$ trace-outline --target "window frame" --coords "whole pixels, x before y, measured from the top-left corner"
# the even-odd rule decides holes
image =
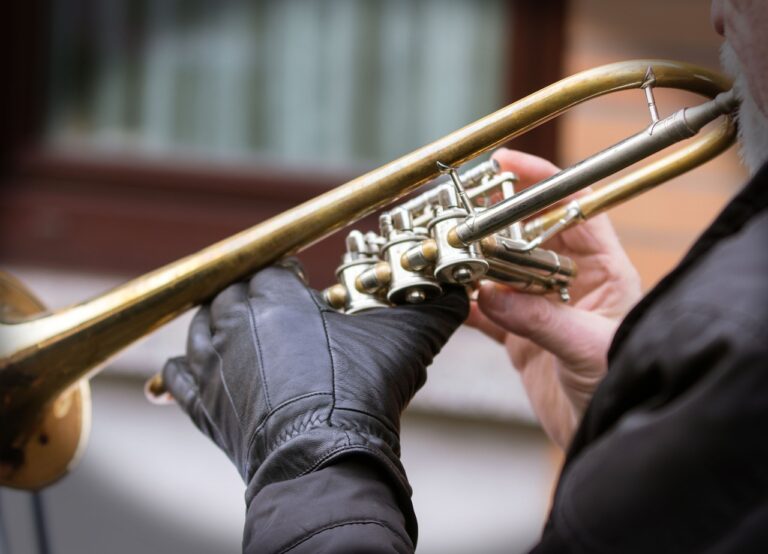
[[[190,253],[293,206],[356,176],[353,170],[333,172],[298,171],[274,166],[231,164],[170,157],[160,160],[136,156],[109,157],[88,151],[75,154],[44,145],[41,141],[46,102],[46,40],[49,28],[50,0],[34,0],[12,4],[5,22],[7,82],[0,90],[0,101],[6,111],[5,124],[0,132],[0,260],[4,263],[132,274],[146,271]],[[510,2],[510,39],[505,47],[510,50],[511,66],[504,80],[504,97],[508,103],[553,82],[562,76],[567,0],[518,0]],[[321,284],[329,283],[344,246],[339,234],[312,246],[302,257],[312,274],[320,277]],[[558,161],[558,124],[556,119],[511,142],[510,146]],[[373,227],[375,221],[371,218],[361,225]]]

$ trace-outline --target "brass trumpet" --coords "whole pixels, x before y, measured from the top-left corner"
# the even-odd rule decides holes
[[[87,379],[123,348],[206,299],[223,288],[286,255],[293,254],[445,173],[435,188],[382,215],[380,234],[350,233],[345,261],[338,271],[340,283],[325,292],[330,304],[348,312],[402,302],[419,302],[440,291],[441,282],[469,283],[487,277],[545,292],[553,289],[567,299],[567,286],[576,269],[568,260],[540,247],[547,238],[577,222],[705,162],[728,148],[736,136],[731,114],[737,105],[728,79],[710,70],[682,63],[660,60],[637,60],[607,65],[571,76],[514,103],[439,140],[262,223],[95,298],[51,314],[18,282],[3,274],[0,279],[0,485],[36,490],[57,480],[75,463],[87,436],[90,408]],[[522,192],[514,192],[514,175],[500,173],[492,162],[466,173],[454,168],[560,114],[572,106],[607,93],[635,88],[643,89],[651,114],[650,127]],[[693,136],[707,123],[723,116],[720,124],[672,154],[564,207],[528,219],[585,187],[679,141]],[[653,98],[653,87],[681,88],[712,99],[660,119]]]

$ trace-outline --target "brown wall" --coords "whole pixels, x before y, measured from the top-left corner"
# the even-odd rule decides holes
[[[698,0],[646,0],[639,2],[608,0],[572,0],[569,12],[564,72],[568,74],[606,63],[637,58],[659,58],[676,59],[717,69],[720,39],[709,23],[709,3]],[[637,264],[646,287],[651,286],[677,262],[691,243],[746,178],[733,147],[723,156],[613,211],[612,218],[633,261]],[[562,163],[570,164],[646,126],[650,120],[641,91],[628,91],[590,102],[577,108],[564,117],[560,148]],[[662,117],[697,97],[671,91],[657,91],[657,97]]]

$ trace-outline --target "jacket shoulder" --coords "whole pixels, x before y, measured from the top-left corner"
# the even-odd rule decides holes
[[[765,246],[768,239],[768,210],[751,219],[739,232],[721,240],[698,259],[662,294],[646,305],[611,356],[608,374],[596,391],[572,446],[572,455],[622,419],[627,413],[640,406],[666,406],[716,379],[738,380],[745,373],[762,374],[768,354],[768,250]],[[741,387],[737,395],[768,394],[768,381],[761,381],[750,390]]]
[[[740,343],[742,348],[762,348],[767,341],[758,339],[768,336],[768,209],[753,217],[739,232],[720,241],[687,269],[667,292],[649,306],[632,331],[624,347],[617,353],[621,359],[621,350],[650,349],[655,352],[684,350],[682,341],[697,340],[703,332],[712,340],[718,337]]]

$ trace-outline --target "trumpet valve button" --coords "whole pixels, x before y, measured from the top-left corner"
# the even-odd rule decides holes
[[[453,278],[456,282],[460,284],[464,284],[468,283],[473,280],[473,273],[471,269],[465,266],[458,266],[453,270],[452,274]]]
[[[405,297],[406,302],[410,304],[417,304],[421,303],[425,301],[427,297],[424,291],[416,288],[409,291],[408,292]]]
[[[391,278],[391,268],[387,262],[378,262],[377,264],[363,272],[355,279],[355,288],[362,293],[372,294],[390,282]]]
[[[403,253],[400,261],[403,268],[408,271],[419,271],[434,263],[438,254],[436,242],[432,239],[428,239]]]

